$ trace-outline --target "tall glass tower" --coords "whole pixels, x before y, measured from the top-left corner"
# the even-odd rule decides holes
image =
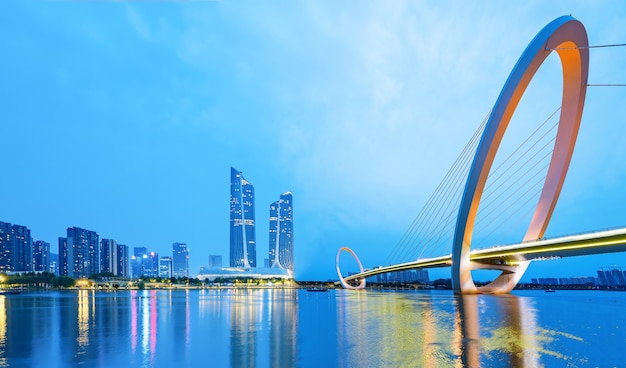
[[[254,186],[244,178],[241,172],[231,167],[230,222],[230,267],[238,267],[251,268],[256,267],[255,223],[254,200]]]
[[[176,242],[172,244],[173,262],[173,270],[172,275],[175,277],[189,277],[189,254],[188,249],[186,243],[180,243]]]
[[[293,210],[292,205],[293,197],[291,192],[286,192],[281,195],[279,200],[270,205],[269,245],[269,265],[273,268],[282,268],[287,269],[293,272],[294,266],[294,256],[293,247],[294,243],[293,230]]]

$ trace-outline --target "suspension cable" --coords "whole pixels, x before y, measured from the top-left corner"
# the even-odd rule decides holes
[[[596,45],[588,46],[590,45],[584,46],[568,47],[562,48],[545,48],[546,51],[571,50],[582,49],[607,48],[610,47],[621,47],[626,46],[626,43],[623,43],[619,44],[612,44],[600,45]]]

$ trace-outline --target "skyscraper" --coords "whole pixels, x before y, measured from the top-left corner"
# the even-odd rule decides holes
[[[32,245],[31,231],[26,226],[16,225],[12,225],[13,235],[13,244],[14,258],[13,256],[14,271],[32,271]]]
[[[131,258],[132,268],[132,277],[137,278],[144,275],[144,257],[147,258],[147,248],[143,247],[134,247],[133,254]]]
[[[101,272],[106,272],[111,273],[115,275],[117,272],[117,259],[118,257],[117,252],[118,250],[116,241],[112,239],[107,239],[103,238],[100,242],[100,258],[101,264],[100,268]]]
[[[109,272],[116,276],[123,277],[128,277],[128,247],[118,243],[112,239],[102,239],[101,242],[100,256],[101,262],[101,272]]]
[[[172,257],[167,256],[165,257],[161,257],[159,261],[159,277],[166,278],[171,278],[172,276]]]
[[[71,267],[70,267],[73,263],[73,254],[72,250],[68,248],[67,243],[67,238],[59,237],[58,240],[58,245],[59,249],[58,256],[58,261],[57,265],[58,269],[58,276],[67,276],[71,275]]]
[[[76,227],[67,228],[67,238],[59,238],[59,260],[61,264],[60,270],[62,275],[73,277],[86,277],[100,272],[99,236],[96,232]]]
[[[24,272],[32,270],[32,247],[33,245],[30,231],[27,227],[19,225],[11,225],[10,223],[0,222],[0,271],[13,271]]]
[[[116,276],[125,277],[130,277],[129,268],[129,250],[127,245],[117,244],[117,271]]]
[[[50,243],[38,240],[33,243],[33,271],[39,272],[42,271],[49,271],[50,259]]]
[[[10,223],[2,222],[0,220],[0,271],[4,272],[11,270],[11,260],[12,238],[12,231]]]
[[[230,267],[237,267],[252,268],[256,266],[255,220],[254,207],[254,186],[242,176],[242,173],[231,167],[231,174],[230,215]]]
[[[173,254],[173,267],[172,276],[177,277],[189,277],[189,255],[188,251],[187,244],[183,243],[179,243],[175,242],[172,246]]]
[[[143,257],[144,263],[143,261],[144,267],[143,265],[144,271],[144,276],[153,277],[159,277],[159,258],[158,253],[152,251]]]
[[[269,266],[273,268],[282,268],[287,269],[293,272],[294,266],[294,252],[293,248],[294,244],[293,229],[293,209],[292,205],[293,197],[291,192],[286,192],[281,195],[279,200],[270,205],[269,245]]]

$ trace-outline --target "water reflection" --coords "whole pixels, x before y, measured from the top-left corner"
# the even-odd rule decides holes
[[[339,327],[340,361],[342,366],[361,366],[365,365],[388,366],[451,366],[454,360],[451,342],[453,336],[452,332],[453,315],[449,308],[453,305],[448,301],[435,299],[429,294],[422,295],[417,300],[408,294],[348,292],[341,296],[338,311],[340,316]],[[433,307],[438,303],[438,308]]]
[[[584,365],[619,366],[622,358],[618,353],[626,337],[626,329],[621,318],[626,301],[626,295],[610,294],[611,300],[590,302],[593,308],[580,303],[580,297],[553,296],[549,304],[538,297],[501,296],[456,296],[443,292],[415,292],[333,291],[325,293],[308,293],[302,290],[264,289],[215,289],[211,290],[165,290],[102,292],[87,290],[60,292],[27,293],[14,297],[0,296],[0,366],[30,366],[61,367],[82,365],[92,367],[130,366],[135,367],[208,366],[232,367],[405,366],[463,367]],[[594,353],[593,347],[600,350],[614,343],[609,353]],[[567,319],[560,316],[565,309],[568,314]]]
[[[297,350],[298,312],[298,294],[281,290],[269,290],[270,333],[270,346],[269,367],[285,367],[294,366],[298,359]]]
[[[531,298],[524,298],[511,295],[498,296],[480,295],[454,296],[425,293],[421,294],[397,293],[340,292],[338,306],[338,331],[339,361],[341,366],[432,366],[479,367],[484,366],[533,367],[545,365],[544,360],[572,363],[574,358],[550,348],[557,336],[564,343],[583,342],[580,338],[569,334],[539,327],[536,309]]]
[[[257,332],[258,328],[255,323],[258,319],[257,314],[259,314],[262,304],[254,300],[258,295],[254,293],[250,294],[245,290],[233,290],[231,301],[231,312],[230,319],[231,323],[230,348],[231,367],[255,367]]]
[[[514,367],[532,367],[541,366],[542,357],[556,358],[563,363],[567,362],[571,364],[575,358],[548,348],[554,341],[556,336],[571,342],[582,342],[582,339],[571,334],[542,328],[538,324],[537,311],[534,306],[532,299],[519,297],[511,295],[491,296],[464,295],[456,297],[458,308],[457,318],[459,327],[458,334],[458,339],[462,365],[466,367],[477,367],[495,364]]]

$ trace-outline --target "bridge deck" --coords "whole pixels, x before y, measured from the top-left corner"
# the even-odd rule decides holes
[[[470,254],[470,261],[491,264],[512,264],[525,260],[540,260],[583,255],[622,252],[626,252],[626,228],[602,231],[549,239],[542,239],[510,245],[490,247],[486,249],[472,250]],[[376,268],[365,272],[345,277],[346,282],[389,272],[427,268],[447,267],[451,266],[451,255],[418,260],[404,263]]]

